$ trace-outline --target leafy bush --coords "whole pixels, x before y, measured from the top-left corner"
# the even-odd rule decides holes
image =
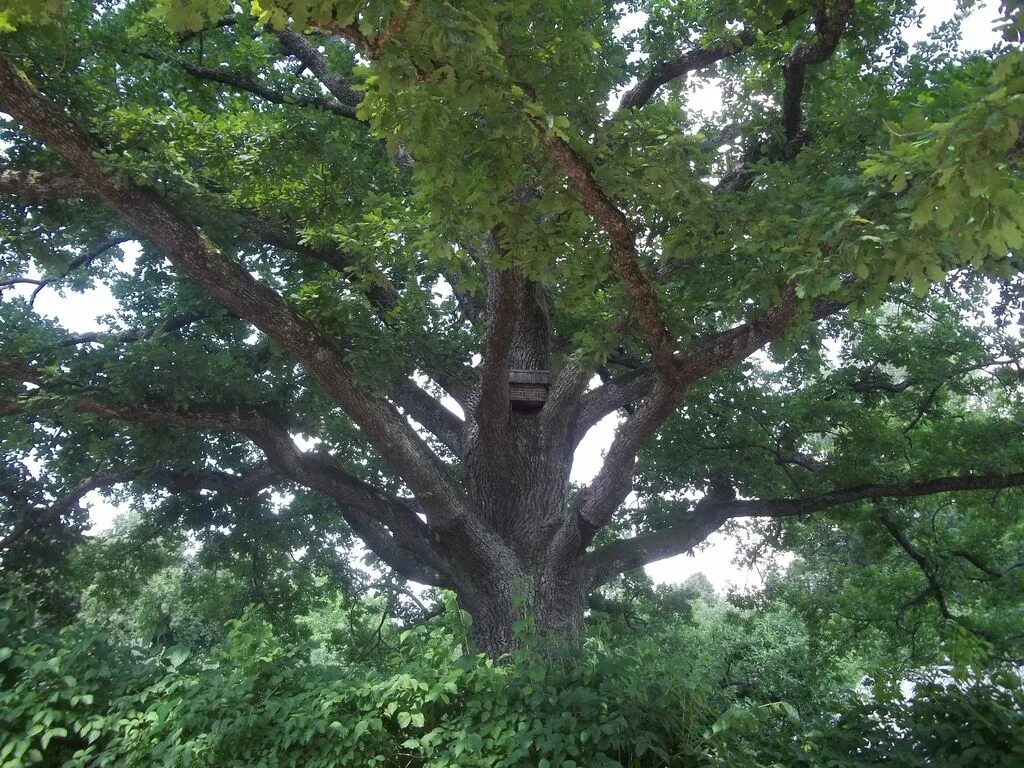
[[[24,602],[5,597],[0,624],[0,727],[8,735],[0,751],[0,768],[27,766],[304,766],[498,767],[645,766],[856,766],[880,761],[903,765],[1018,766],[1024,754],[1021,685],[1017,677],[972,684],[923,683],[912,700],[875,704],[853,700],[841,716],[799,721],[791,703],[738,698],[733,687],[722,684],[713,665],[681,663],[680,652],[687,630],[672,625],[642,640],[590,640],[581,648],[558,652],[534,642],[505,665],[462,653],[463,616],[452,610],[445,622],[402,632],[396,647],[371,663],[313,664],[309,648],[283,641],[256,609],[229,623],[225,641],[200,654],[183,646],[149,648],[119,646],[82,623],[58,630],[43,626]],[[703,623],[724,654],[743,637],[729,638],[707,620]],[[704,655],[697,626],[690,626],[693,651]],[[676,649],[666,646],[667,636],[676,637]],[[697,607],[710,617],[718,609]]]
[[[80,625],[74,625],[58,631],[41,624],[26,601],[0,594],[0,681],[0,732],[5,735],[0,748],[0,767],[7,768],[35,765],[88,765],[112,740],[117,724],[117,714],[132,698],[139,685],[154,672],[152,665],[133,659],[127,650],[113,646],[97,631]]]
[[[455,627],[441,625],[404,632],[397,650],[374,665],[313,665],[306,648],[285,646],[255,610],[230,623],[226,641],[206,654],[192,656],[181,646],[134,652],[108,644],[97,632],[78,626],[56,631],[38,625],[29,611],[7,598],[3,628],[11,641],[1,652],[0,721],[10,735],[0,765],[235,766],[566,766],[714,765],[722,744],[709,696],[671,664],[650,670],[651,655],[594,644],[569,654],[553,655],[527,651],[507,665],[463,655]]]
[[[992,677],[959,681],[943,676],[918,683],[911,698],[877,702],[858,702],[838,717],[807,733],[797,749],[795,743],[779,752],[778,763],[795,768],[829,766],[840,768],[878,764],[898,765],[902,768],[1013,768],[1024,764],[1024,686],[1018,672],[1006,670]]]

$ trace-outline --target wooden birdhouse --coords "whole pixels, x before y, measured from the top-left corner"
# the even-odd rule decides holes
[[[509,396],[512,407],[525,409],[542,407],[547,398],[550,379],[550,372],[546,370],[534,370],[512,369],[510,373],[509,384]]]

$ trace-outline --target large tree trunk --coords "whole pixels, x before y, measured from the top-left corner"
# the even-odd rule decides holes
[[[584,607],[589,586],[573,513],[566,507],[573,450],[571,418],[557,419],[559,412],[574,413],[575,403],[563,404],[561,411],[550,401],[540,408],[514,408],[509,399],[508,370],[551,370],[550,331],[543,288],[514,271],[491,273],[488,294],[489,312],[497,314],[501,305],[511,322],[491,333],[479,397],[468,407],[463,454],[470,510],[494,536],[494,541],[482,546],[442,535],[440,542],[452,567],[454,588],[461,605],[473,618],[469,638],[476,649],[494,657],[517,650],[531,636],[554,636],[572,643],[582,632]]]
[[[555,563],[538,573],[530,573],[520,570],[510,573],[493,572],[479,575],[478,579],[456,590],[460,604],[472,617],[469,640],[474,650],[496,658],[519,650],[532,640],[546,640],[558,643],[574,644],[582,636],[584,611],[588,587],[578,559],[565,565]]]
[[[494,546],[467,549],[454,542],[445,542],[449,560],[456,568],[454,588],[461,605],[473,618],[470,637],[475,649],[494,657],[517,650],[528,636],[556,636],[573,643],[582,631],[584,607],[589,585],[580,547],[566,535],[566,528],[574,528],[566,502],[571,461],[545,450],[539,415],[510,411],[504,443],[505,453],[499,466],[467,462],[475,470],[470,479],[474,511],[496,533]]]

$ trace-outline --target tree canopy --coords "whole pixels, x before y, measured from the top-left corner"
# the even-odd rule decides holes
[[[905,41],[925,5],[904,0],[517,0],[513,2],[418,0],[0,0],[0,725],[0,765],[743,766],[1020,765],[1024,636],[1024,439],[1024,59],[1020,3],[1002,3],[997,38],[982,52],[960,45],[969,1],[917,47]],[[701,578],[676,588],[654,587],[641,567],[693,549],[717,531],[747,533],[741,555],[763,570],[763,589],[722,598]],[[74,333],[38,309],[39,295],[80,296],[101,285],[118,305],[96,332]],[[615,433],[600,468],[585,485],[570,482],[574,452],[595,428]],[[101,537],[88,537],[88,500],[99,492],[132,513]]]
[[[345,557],[365,546],[387,580],[450,589],[473,619],[471,644],[494,656],[519,648],[524,625],[564,639],[583,636],[588,595],[646,564],[688,550],[740,519],[752,519],[763,547],[797,554],[790,576],[776,584],[831,633],[862,620],[881,633],[977,644],[1012,659],[1024,635],[1018,610],[1023,461],[1020,336],[1024,234],[1024,58],[1017,7],[1003,6],[1002,40],[984,53],[959,51],[959,15],[911,52],[901,33],[922,11],[904,0],[711,2],[354,2],[175,0],[8,2],[0,2],[0,270],[0,417],[3,421],[3,569],[51,594],[85,528],[81,499],[97,489],[132,504],[150,535],[176,535],[214,557],[249,558],[255,584],[275,584],[280,607],[317,579],[352,573]],[[77,292],[104,284],[119,304],[102,332],[74,335],[33,308],[41,291]],[[568,482],[574,449],[601,420],[615,421],[615,436],[596,476],[582,488]],[[719,88],[720,105],[693,99],[701,82]],[[130,265],[119,254],[129,240],[141,249]]]

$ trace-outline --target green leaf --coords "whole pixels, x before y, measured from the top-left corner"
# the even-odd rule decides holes
[[[167,649],[166,653],[166,657],[170,666],[173,668],[179,667],[189,657],[190,653],[189,647],[178,645]]]

